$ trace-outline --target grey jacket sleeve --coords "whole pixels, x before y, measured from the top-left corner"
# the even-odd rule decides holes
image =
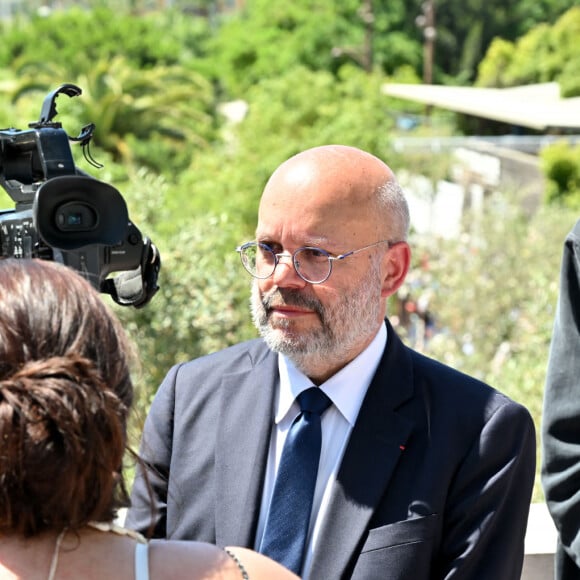
[[[548,507],[559,533],[559,542],[557,560],[557,578],[578,578],[580,574],[580,219],[565,239],[560,274],[560,291],[557,305],[550,350],[545,389],[542,429],[542,482]]]

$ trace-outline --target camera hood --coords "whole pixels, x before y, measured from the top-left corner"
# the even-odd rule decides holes
[[[74,250],[81,247],[94,244],[109,245],[117,245],[121,243],[128,229],[129,219],[126,203],[120,193],[112,186],[91,177],[76,175],[54,177],[44,182],[36,193],[33,206],[33,218],[39,235],[48,245],[61,250]]]

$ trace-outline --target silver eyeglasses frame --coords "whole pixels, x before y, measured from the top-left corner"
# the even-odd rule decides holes
[[[267,279],[273,275],[282,257],[291,258],[294,269],[300,278],[311,284],[320,284],[326,281],[331,276],[333,262],[343,260],[358,253],[385,243],[389,245],[389,249],[401,242],[398,240],[381,240],[374,243],[337,255],[333,255],[324,249],[312,246],[308,246],[300,247],[292,253],[286,252],[276,253],[271,247],[264,243],[255,241],[246,242],[235,249],[240,255],[242,264],[248,273],[255,278],[260,279]],[[310,250],[318,252],[326,257],[328,261],[328,272],[321,280],[312,280],[307,278],[300,271],[300,262],[296,257],[306,250]],[[265,276],[259,276],[255,270],[249,266],[246,254],[247,248],[259,248],[265,251],[270,252],[274,259],[271,272]]]

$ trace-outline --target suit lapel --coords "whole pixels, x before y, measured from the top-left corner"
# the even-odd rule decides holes
[[[410,358],[407,350],[387,322],[389,335],[387,349],[365,397],[346,449],[330,499],[327,512],[319,534],[319,543],[314,553],[310,574],[311,578],[342,578],[351,562],[367,529],[375,508],[383,496],[414,425],[394,410],[413,395],[413,382]]]
[[[267,351],[255,365],[242,372],[224,376],[222,409],[216,447],[216,541],[218,545],[237,545],[253,547],[255,533],[259,512],[273,417],[274,398],[278,379],[277,356]]]

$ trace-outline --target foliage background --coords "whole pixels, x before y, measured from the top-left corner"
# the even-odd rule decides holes
[[[421,1],[294,0],[290,2],[249,0],[244,11],[219,13],[214,2],[174,2],[174,9],[146,11],[136,2],[85,2],[47,14],[28,11],[0,22],[0,127],[24,128],[38,117],[44,95],[63,82],[73,82],[84,90],[76,99],[58,98],[58,120],[72,137],[89,121],[97,125],[92,153],[105,167],[96,171],[73,149],[80,168],[116,186],[127,200],[132,221],[159,246],[163,262],[159,293],[145,309],[133,310],[112,305],[137,343],[143,365],[136,372],[139,392],[132,437],[136,441],[152,396],[170,366],[255,335],[248,316],[249,281],[233,249],[252,235],[260,192],[271,171],[287,157],[307,147],[334,142],[356,145],[385,159],[398,172],[422,173],[434,183],[448,175],[449,159],[435,155],[413,159],[396,151],[392,144],[402,118],[416,120],[408,134],[423,136],[460,134],[463,126],[451,115],[435,110],[427,120],[421,108],[386,98],[380,91],[384,81],[419,82],[423,71],[423,37],[414,20],[421,10]],[[405,292],[388,303],[390,316],[407,342],[465,372],[478,376],[529,407],[539,430],[544,378],[558,287],[558,274],[564,236],[575,223],[580,192],[578,153],[564,141],[541,155],[548,187],[532,213],[525,208],[518,191],[489,191],[482,215],[465,214],[461,235],[453,239],[425,238],[413,233],[414,263]],[[442,83],[499,86],[557,79],[568,95],[580,94],[575,67],[579,60],[580,9],[565,0],[476,1],[438,0],[435,80]],[[434,333],[425,341],[418,312],[403,312],[410,299],[428,298]],[[13,208],[13,202],[5,195],[3,208]],[[543,498],[537,482],[533,498]]]

